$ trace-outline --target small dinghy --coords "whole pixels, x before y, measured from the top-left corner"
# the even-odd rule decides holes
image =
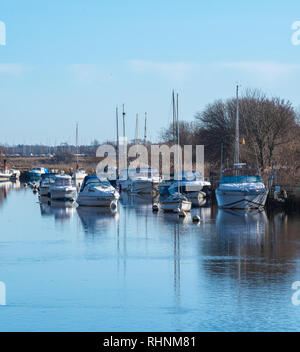
[[[166,212],[182,212],[180,211],[189,212],[191,209],[192,203],[183,195],[180,193],[175,193],[166,198],[165,200],[161,201],[161,208]]]
[[[107,179],[98,178],[95,174],[90,176],[86,176],[81,187],[80,192],[77,198],[77,202],[79,206],[100,207],[109,207],[113,209],[117,208],[117,205],[119,197],[119,193],[110,183]]]

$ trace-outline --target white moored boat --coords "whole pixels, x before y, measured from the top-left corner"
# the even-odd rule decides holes
[[[80,188],[82,184],[82,183],[86,176],[88,176],[88,175],[84,169],[78,169],[73,173],[72,177],[73,181],[77,188]]]
[[[216,196],[218,205],[220,208],[239,209],[254,209],[264,207],[268,196],[268,189],[263,182],[258,169],[245,168],[245,164],[239,162],[239,114],[238,91],[238,85],[237,88],[236,124],[235,137],[235,154],[234,158],[235,162],[233,168],[223,170],[221,165],[221,173],[219,186],[216,190]]]
[[[71,176],[67,175],[56,175],[54,180],[54,184],[50,186],[50,196],[52,200],[56,200],[73,201],[76,199],[76,188],[72,183]]]
[[[135,175],[132,179],[130,190],[134,193],[143,193],[148,194],[158,190],[158,186],[161,181],[158,171],[156,169],[146,168],[137,168],[135,174]]]
[[[210,194],[211,187],[211,183],[205,180],[203,176],[197,171],[188,170],[183,172],[180,174],[176,174],[174,178],[175,181],[171,185],[168,190],[171,195],[178,191],[186,196],[191,200],[198,201],[203,198]]]
[[[29,178],[32,180],[36,180],[40,179],[42,175],[49,172],[47,168],[41,167],[33,167],[29,172]]]
[[[241,168],[240,166],[232,169],[223,170],[219,186],[216,192],[216,196],[219,208],[250,209],[264,207],[268,196],[268,190],[265,186],[258,172],[258,170]]]
[[[86,177],[83,182],[80,192],[77,198],[77,202],[79,206],[100,207],[108,207],[116,209],[119,197],[119,193],[110,183],[107,179],[99,179],[96,175],[92,175]]]
[[[180,186],[179,182],[176,183],[177,193],[174,187],[174,192],[164,200],[160,200],[161,208],[166,212],[189,212],[192,206],[192,202],[188,200],[188,198],[180,192]],[[173,101],[173,126],[174,132],[176,129],[176,137],[174,134],[174,143],[176,139],[178,148],[180,148],[179,139],[179,129],[178,106],[178,93],[177,96],[177,110],[175,107],[175,101],[174,90],[172,95]],[[177,164],[180,165],[179,151],[177,154],[178,155]],[[179,176],[182,172],[179,168],[178,172]]]
[[[7,170],[7,163],[5,159],[4,161],[4,168],[1,172],[0,170],[0,182],[3,182],[11,180],[13,181],[19,179],[20,173],[20,171],[18,170],[13,169]]]
[[[40,182],[39,189],[39,193],[41,197],[50,197],[50,187],[54,184],[55,180],[55,177],[58,175],[53,173],[49,173],[47,174],[43,174]]]
[[[7,172],[0,172],[0,182],[5,182],[10,180],[11,176],[11,174]]]

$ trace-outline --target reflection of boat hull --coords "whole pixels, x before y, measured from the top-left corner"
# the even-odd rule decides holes
[[[226,190],[216,189],[216,196],[219,208],[236,209],[256,209],[262,207],[264,207],[267,199],[268,190],[264,188],[264,189],[253,190],[249,191],[245,190]]]
[[[222,209],[218,210],[217,219],[216,223],[219,234],[223,235],[227,237],[232,235],[234,236],[238,236],[242,235],[247,236],[249,235],[256,239],[260,238],[264,233],[268,223],[268,220],[265,211],[255,210],[237,210]]]
[[[42,196],[41,194],[39,198],[40,202],[40,203],[45,204],[50,204],[51,200],[51,198],[47,196]]]
[[[76,209],[79,217],[86,232],[92,233],[103,232],[107,232],[107,227],[114,223],[114,222],[118,220],[118,212],[113,211],[109,208],[93,207],[77,207]]]

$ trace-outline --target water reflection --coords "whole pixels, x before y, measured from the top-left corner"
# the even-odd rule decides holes
[[[12,183],[10,182],[0,182],[0,206],[2,206],[2,205],[6,199],[9,191],[12,186]]]
[[[158,201],[159,196],[158,195],[144,194],[133,194],[126,192],[122,192],[120,196],[120,202],[124,207],[133,208],[137,210],[138,211],[143,211],[150,210],[152,209],[152,205],[153,203],[157,203]]]
[[[253,210],[254,211],[234,210],[218,210],[216,225],[217,232],[216,237],[214,242],[209,242],[208,247],[204,247],[204,252],[216,257],[211,264],[205,267],[208,271],[219,275],[224,274],[236,279],[240,282],[243,280],[250,285],[263,285],[269,280],[273,282],[282,279],[282,275],[288,272],[291,276],[295,268],[295,264],[292,259],[296,254],[296,249],[292,242],[287,241],[287,237],[293,238],[297,238],[299,230],[290,219],[288,227],[286,221],[286,216],[280,215],[273,215],[268,217],[265,211]],[[295,222],[299,224],[299,220]]]
[[[249,238],[255,239],[255,241],[261,241],[267,229],[268,221],[265,211],[253,210],[227,210],[219,209],[217,217],[217,228],[218,232],[221,237],[225,236],[227,239],[231,237],[240,236],[242,235],[244,239]]]
[[[213,206],[196,207],[184,218],[160,211],[152,213],[153,198],[123,193],[117,214],[103,208],[76,207],[75,203],[53,202],[47,198],[40,198],[40,205],[30,189],[14,193],[11,184],[0,185],[0,193],[4,206],[0,209],[1,231],[1,254],[2,280],[15,289],[12,304],[0,317],[1,325],[13,330],[20,330],[26,323],[29,314],[34,314],[37,320],[33,330],[85,330],[154,330],[182,331],[213,330],[275,330],[294,329],[300,325],[299,309],[291,304],[291,283],[300,279],[299,215],[293,215],[282,212],[241,211],[219,210]],[[22,291],[18,296],[18,287],[24,287],[24,277],[34,289]],[[56,313],[58,308],[66,317],[62,325],[57,326],[58,322]],[[191,221],[194,214],[200,215],[201,221],[197,225]],[[53,318],[44,319],[46,310],[53,311]],[[86,307],[81,314],[77,308]],[[24,307],[26,301],[26,313],[19,307]],[[54,303],[53,297],[59,297]]]
[[[77,213],[81,221],[84,231],[87,233],[93,234],[106,232],[108,228],[112,223],[116,222],[119,218],[119,213],[108,208],[92,207],[77,207]]]
[[[176,224],[174,227],[173,248],[173,252],[174,260],[173,258],[174,264],[174,292],[176,300],[176,305],[180,305],[180,298],[181,294],[180,291],[181,273],[180,275],[181,269],[181,262],[180,241],[180,224]]]
[[[46,217],[53,216],[56,222],[57,221],[62,222],[69,221],[71,220],[75,212],[75,203],[73,202],[55,201],[50,201],[50,199],[46,197],[41,197],[40,200],[40,210],[42,217]]]

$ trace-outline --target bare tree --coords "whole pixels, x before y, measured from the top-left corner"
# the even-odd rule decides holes
[[[257,90],[248,90],[245,95],[241,98],[239,103],[240,113],[240,131],[241,139],[240,143],[245,142],[245,146],[241,147],[241,160],[254,162],[256,157],[262,170],[271,165],[275,149],[290,142],[295,138],[293,131],[296,131],[297,124],[295,111],[290,102],[284,100],[276,97],[271,98],[267,98],[265,94]],[[233,154],[234,128],[236,109],[236,99],[229,99],[225,102],[219,100],[214,103],[207,106],[205,110],[196,114],[195,117],[198,122],[198,140],[202,140],[206,146],[207,154],[208,159],[215,161],[218,157],[221,143],[223,143],[226,158]]]

